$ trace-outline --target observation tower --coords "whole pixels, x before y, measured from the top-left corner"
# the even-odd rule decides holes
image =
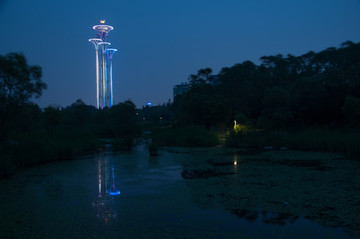
[[[105,25],[105,20],[101,20],[100,23],[102,24],[93,26],[93,29],[97,31],[97,38],[92,38],[88,40],[93,43],[95,47],[96,59],[96,106],[98,109],[102,109],[106,107],[111,107],[113,104],[113,99],[112,66],[112,55],[118,50],[113,48],[107,48],[112,44],[108,42],[107,43],[106,39],[110,31],[113,30],[113,27],[109,25]]]

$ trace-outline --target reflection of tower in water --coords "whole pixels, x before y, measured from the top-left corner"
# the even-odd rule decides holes
[[[112,182],[109,194],[113,196],[114,195],[120,195],[120,190],[117,190],[115,184],[115,180],[114,167],[112,163]]]
[[[117,213],[111,206],[113,200],[115,195],[120,195],[120,190],[116,190],[115,177],[115,171],[112,163],[104,154],[100,154],[98,158],[97,167],[98,191],[98,195],[96,200],[92,204],[97,210],[97,217],[107,222],[112,219],[116,218]]]

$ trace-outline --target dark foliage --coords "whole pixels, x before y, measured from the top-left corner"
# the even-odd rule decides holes
[[[175,122],[181,125],[203,125],[207,128],[216,127],[231,127],[238,114],[247,119],[247,123],[255,127],[274,129],[287,129],[323,125],[342,126],[349,123],[353,126],[359,126],[359,115],[358,102],[360,98],[360,43],[353,43],[349,41],[341,44],[339,48],[329,48],[317,53],[309,52],[300,56],[287,55],[265,56],[261,57],[262,65],[256,65],[249,61],[222,69],[218,75],[210,75],[212,70],[208,68],[199,70],[197,74],[189,76],[190,89],[186,94],[175,97],[174,102]]]
[[[33,97],[37,98],[41,96],[42,90],[47,88],[45,83],[41,81],[42,72],[41,67],[28,65],[26,59],[22,54],[16,53],[9,53],[4,56],[0,55],[0,142],[4,140],[6,136],[7,138],[9,123],[12,124],[12,117],[19,117],[17,110],[21,108],[25,104],[29,103],[29,100]]]
[[[87,105],[80,99],[71,105],[65,108],[48,107],[43,110],[29,100],[41,96],[42,90],[46,88],[46,84],[41,81],[41,68],[37,66],[29,66],[24,56],[16,53],[11,53],[0,57],[0,177],[10,173],[16,168],[28,166],[58,159],[70,159],[78,154],[101,149],[103,144],[100,138],[111,138],[118,149],[131,149],[135,138],[139,136],[141,132],[136,115],[136,107],[130,100],[118,104],[109,109],[99,110],[92,106]]]

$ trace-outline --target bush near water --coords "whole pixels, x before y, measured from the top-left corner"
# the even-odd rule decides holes
[[[226,145],[230,147],[242,147],[262,149],[267,148],[271,148],[275,149],[286,148],[298,150],[315,151],[328,151],[345,153],[351,155],[360,155],[360,129],[339,128],[335,129],[321,128],[309,128],[293,132],[285,131],[260,131],[252,130],[240,132],[232,131],[228,134],[226,141]]]

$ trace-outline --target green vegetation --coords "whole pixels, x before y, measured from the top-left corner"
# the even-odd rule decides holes
[[[6,123],[6,136],[2,139],[0,148],[1,160],[0,164],[2,164],[0,175],[10,173],[14,169],[29,166],[54,160],[65,159],[71,159],[75,156],[83,153],[92,152],[103,149],[105,144],[101,138],[111,138],[109,142],[113,144],[115,150],[131,150],[134,140],[142,134],[135,113],[135,105],[129,101],[115,105],[110,109],[98,110],[92,106],[85,105],[81,100],[77,100],[74,104],[63,109],[59,108],[48,107],[42,110],[37,106],[33,104],[23,104],[16,108],[16,114],[9,115],[10,121]]]
[[[309,52],[300,56],[287,55],[265,56],[260,59],[262,63],[258,65],[248,61],[229,67],[223,68],[217,75],[213,75],[210,68],[200,69],[196,75],[189,75],[189,88],[187,92],[176,97],[173,104],[174,120],[174,126],[183,127],[189,125],[201,125],[209,130],[231,131],[227,137],[227,145],[237,147],[263,147],[270,146],[309,150],[317,150],[334,151],[357,154],[360,147],[359,133],[360,127],[360,44],[348,41],[341,44],[339,48],[329,48],[317,53]],[[239,124],[234,128],[235,121]]]
[[[356,154],[360,145],[359,135],[360,125],[360,43],[353,43],[348,41],[341,44],[339,48],[329,48],[317,53],[309,52],[300,56],[287,55],[265,56],[261,58],[261,65],[256,65],[249,61],[224,68],[215,76],[210,68],[201,69],[195,74],[189,76],[188,90],[184,93],[175,97],[173,104],[154,107],[146,107],[138,111],[140,120],[147,130],[153,131],[153,138],[157,145],[196,146],[215,145],[212,140],[206,141],[207,136],[202,132],[206,129],[212,135],[227,133],[226,137],[226,145],[233,147],[284,147],[303,150],[311,150],[332,151]],[[169,116],[165,124],[158,119],[163,115]],[[188,130],[190,127],[200,127],[202,131]],[[152,130],[154,126],[162,127],[163,131]]]
[[[9,173],[14,169],[57,159],[69,159],[80,153],[102,149],[105,143],[99,139],[110,138],[115,150],[131,150],[135,139],[142,135],[153,138],[149,149],[150,155],[156,155],[159,146],[183,146],[192,147],[215,146],[222,142],[219,136],[227,133],[226,145],[233,147],[285,147],[294,149],[332,151],[354,154],[359,154],[360,142],[360,43],[347,42],[341,44],[339,48],[329,48],[317,53],[309,52],[300,56],[287,55],[265,56],[261,57],[261,64],[257,65],[249,61],[223,68],[217,75],[213,75],[210,68],[201,69],[189,78],[188,90],[175,97],[174,102],[156,106],[146,106],[138,110],[130,100],[117,104],[109,109],[99,110],[79,100],[65,108],[48,107],[42,110],[30,100],[39,97],[47,86],[41,79],[42,72],[40,66],[29,66],[24,56],[15,52],[0,57],[0,177]]]
[[[217,75],[212,75],[211,68],[199,69],[198,74],[189,76],[189,90],[185,94],[177,96],[174,100],[175,123],[181,125],[204,125],[207,129],[214,128],[233,127],[233,122],[239,114],[246,122],[256,128],[286,130],[293,128],[314,127],[328,125],[340,127],[350,125],[354,127],[360,127],[360,110],[359,106],[360,98],[360,43],[345,42],[338,48],[329,48],[318,53],[310,52],[300,56],[287,55],[265,56],[261,57],[261,64],[257,65],[249,61],[223,68]]]
[[[28,66],[24,56],[16,53],[11,53],[0,57],[0,177],[9,174],[15,169],[60,159],[71,159],[78,154],[100,150],[105,146],[101,138],[111,138],[115,149],[130,150],[136,137],[140,136],[141,132],[136,115],[135,105],[129,100],[115,105],[109,109],[99,110],[92,106],[87,105],[80,100],[65,108],[48,107],[43,110],[29,100],[33,97],[40,97],[42,90],[46,88],[46,84],[41,81],[41,68],[37,66]]]
[[[359,146],[360,142],[360,130],[348,129],[340,128],[336,129],[320,128],[306,128],[308,129],[299,130],[295,132],[273,131],[246,131],[236,132],[232,131],[227,138],[227,146],[234,147],[244,147],[264,149],[269,148],[287,148],[299,150],[324,151],[340,152],[355,155],[360,155],[360,150]]]
[[[95,151],[101,143],[94,134],[81,130],[58,130],[51,132],[47,132],[43,130],[36,130],[20,136],[16,144],[13,148],[14,152],[12,154],[14,166],[19,167],[29,166],[40,163],[60,159],[71,159],[76,155],[86,152]]]

